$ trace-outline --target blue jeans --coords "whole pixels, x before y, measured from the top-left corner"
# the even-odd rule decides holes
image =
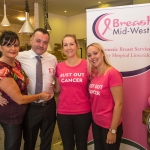
[[[22,124],[8,124],[0,123],[4,131],[4,138],[5,136],[4,143],[4,149],[7,150],[20,150],[22,135]]]

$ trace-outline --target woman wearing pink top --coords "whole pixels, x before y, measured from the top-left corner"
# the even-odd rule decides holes
[[[91,108],[90,104],[88,91],[89,77],[87,66],[87,61],[82,59],[77,56],[77,51],[79,47],[78,44],[77,40],[75,36],[70,34],[68,34],[63,37],[62,42],[62,46],[65,56],[66,54],[67,59],[66,61],[58,63],[56,70],[56,87],[55,92],[60,92],[58,100],[57,111],[57,120],[59,129],[63,144],[64,150],[74,150],[76,144],[76,146],[77,150],[87,150],[87,141],[89,128],[92,120],[91,113]]]
[[[92,125],[95,150],[119,150],[122,134],[123,133],[121,115],[122,111],[123,97],[122,77],[120,73],[113,67],[111,65],[104,49],[99,43],[91,43],[87,48],[87,52],[89,72],[92,78],[89,87],[90,98],[91,104],[93,121]],[[93,73],[92,68],[94,68],[95,69],[97,73]]]

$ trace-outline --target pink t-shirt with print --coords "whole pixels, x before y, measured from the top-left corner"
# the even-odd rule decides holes
[[[91,111],[91,109],[88,91],[89,77],[89,75],[87,69],[87,61],[85,60],[81,60],[81,62],[76,66],[70,67],[72,66],[67,66],[65,62],[59,62],[56,68],[56,76],[60,85],[61,89],[61,91],[58,98],[57,111],[60,114],[82,114],[87,113]]]
[[[123,84],[122,81],[122,75],[114,68],[109,69],[106,73],[99,76],[94,77],[91,82],[89,86],[90,99],[92,107],[92,114],[94,122],[98,125],[104,128],[110,128],[111,123],[112,119],[113,112],[114,106],[114,102],[111,91],[110,90],[111,87],[118,86]],[[120,121],[121,123],[121,120]]]

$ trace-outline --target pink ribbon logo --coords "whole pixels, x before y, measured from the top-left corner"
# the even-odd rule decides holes
[[[109,27],[111,22],[112,21],[108,18],[104,20],[104,23],[106,27],[102,34],[103,36],[109,28],[110,31],[111,29]]]

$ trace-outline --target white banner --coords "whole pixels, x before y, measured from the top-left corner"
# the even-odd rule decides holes
[[[97,42],[103,45],[114,67],[119,70],[122,74],[124,78],[124,92],[123,119],[123,126],[124,132],[123,136],[120,150],[144,150],[148,149],[147,134],[148,133],[146,125],[142,123],[142,111],[149,107],[148,102],[148,97],[150,94],[150,39],[150,4],[146,4],[142,5],[137,5],[116,7],[99,9],[91,9],[87,10],[87,45],[88,45],[94,42]],[[93,146],[89,144],[89,150],[92,149]],[[89,139],[92,142],[91,134],[90,132]]]

